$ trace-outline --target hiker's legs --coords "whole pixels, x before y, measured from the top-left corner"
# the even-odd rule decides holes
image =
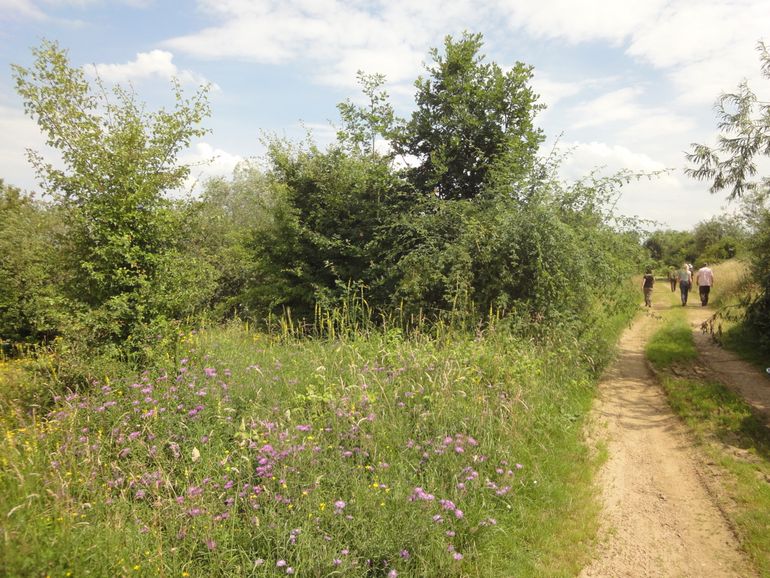
[[[699,289],[700,297],[702,305],[703,306],[709,305],[708,304],[710,290],[710,286],[700,286]]]

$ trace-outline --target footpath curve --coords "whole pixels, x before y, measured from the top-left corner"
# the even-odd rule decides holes
[[[644,346],[661,319],[655,312],[669,306],[663,304],[639,316],[620,338],[618,358],[600,381],[598,398],[592,411],[588,436],[594,447],[606,447],[608,457],[599,474],[602,509],[598,555],[580,574],[581,578],[648,577],[718,577],[722,578],[756,576],[718,507],[714,504],[699,475],[697,451],[685,428],[669,408],[664,394],[644,359]]]

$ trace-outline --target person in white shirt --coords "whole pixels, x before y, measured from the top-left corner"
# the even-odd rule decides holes
[[[706,263],[697,271],[696,278],[698,284],[700,297],[702,306],[708,305],[709,295],[714,282],[714,278],[713,271],[709,268],[708,263]]]

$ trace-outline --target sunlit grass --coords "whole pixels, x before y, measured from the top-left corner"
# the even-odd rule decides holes
[[[683,309],[675,308],[667,314],[667,321],[661,329],[654,334],[647,344],[646,349],[647,358],[658,367],[665,368],[669,367],[674,363],[691,361],[697,358],[697,351],[694,344],[691,327],[686,318]]]
[[[598,512],[591,484],[594,466],[582,442],[582,423],[592,400],[595,368],[572,338],[542,346],[494,329],[483,335],[446,330],[439,338],[405,338],[397,331],[376,331],[351,339],[296,339],[285,333],[266,334],[236,324],[186,334],[179,361],[166,372],[143,373],[128,379],[99,379],[86,390],[56,395],[45,415],[24,413],[5,423],[0,454],[0,516],[3,521],[0,571],[3,575],[184,576],[561,576],[575,575],[589,555]],[[15,371],[5,377],[19,385],[29,373]]]

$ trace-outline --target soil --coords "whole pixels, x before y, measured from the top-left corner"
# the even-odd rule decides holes
[[[696,369],[705,369],[705,374],[700,376],[719,381],[743,397],[765,421],[770,428],[770,376],[716,344],[710,336],[701,330],[701,324],[715,312],[708,307],[691,307],[687,306],[688,318],[693,328],[695,342],[698,350],[701,367]]]
[[[707,469],[685,427],[669,408],[665,395],[645,360],[643,347],[660,322],[660,311],[674,305],[662,304],[645,311],[625,332],[620,340],[618,358],[601,380],[588,434],[589,440],[598,451],[606,447],[607,457],[598,479],[603,507],[597,558],[581,572],[580,577],[748,577],[757,575],[744,555],[714,496],[713,472]],[[697,342],[703,365],[736,385],[740,376],[747,376],[741,391],[748,397],[756,388],[750,384],[765,375],[750,366],[733,366],[729,354],[713,347],[706,336]],[[688,305],[688,314],[697,327],[710,312],[699,305]],[[770,408],[769,398],[756,395],[756,402]]]

